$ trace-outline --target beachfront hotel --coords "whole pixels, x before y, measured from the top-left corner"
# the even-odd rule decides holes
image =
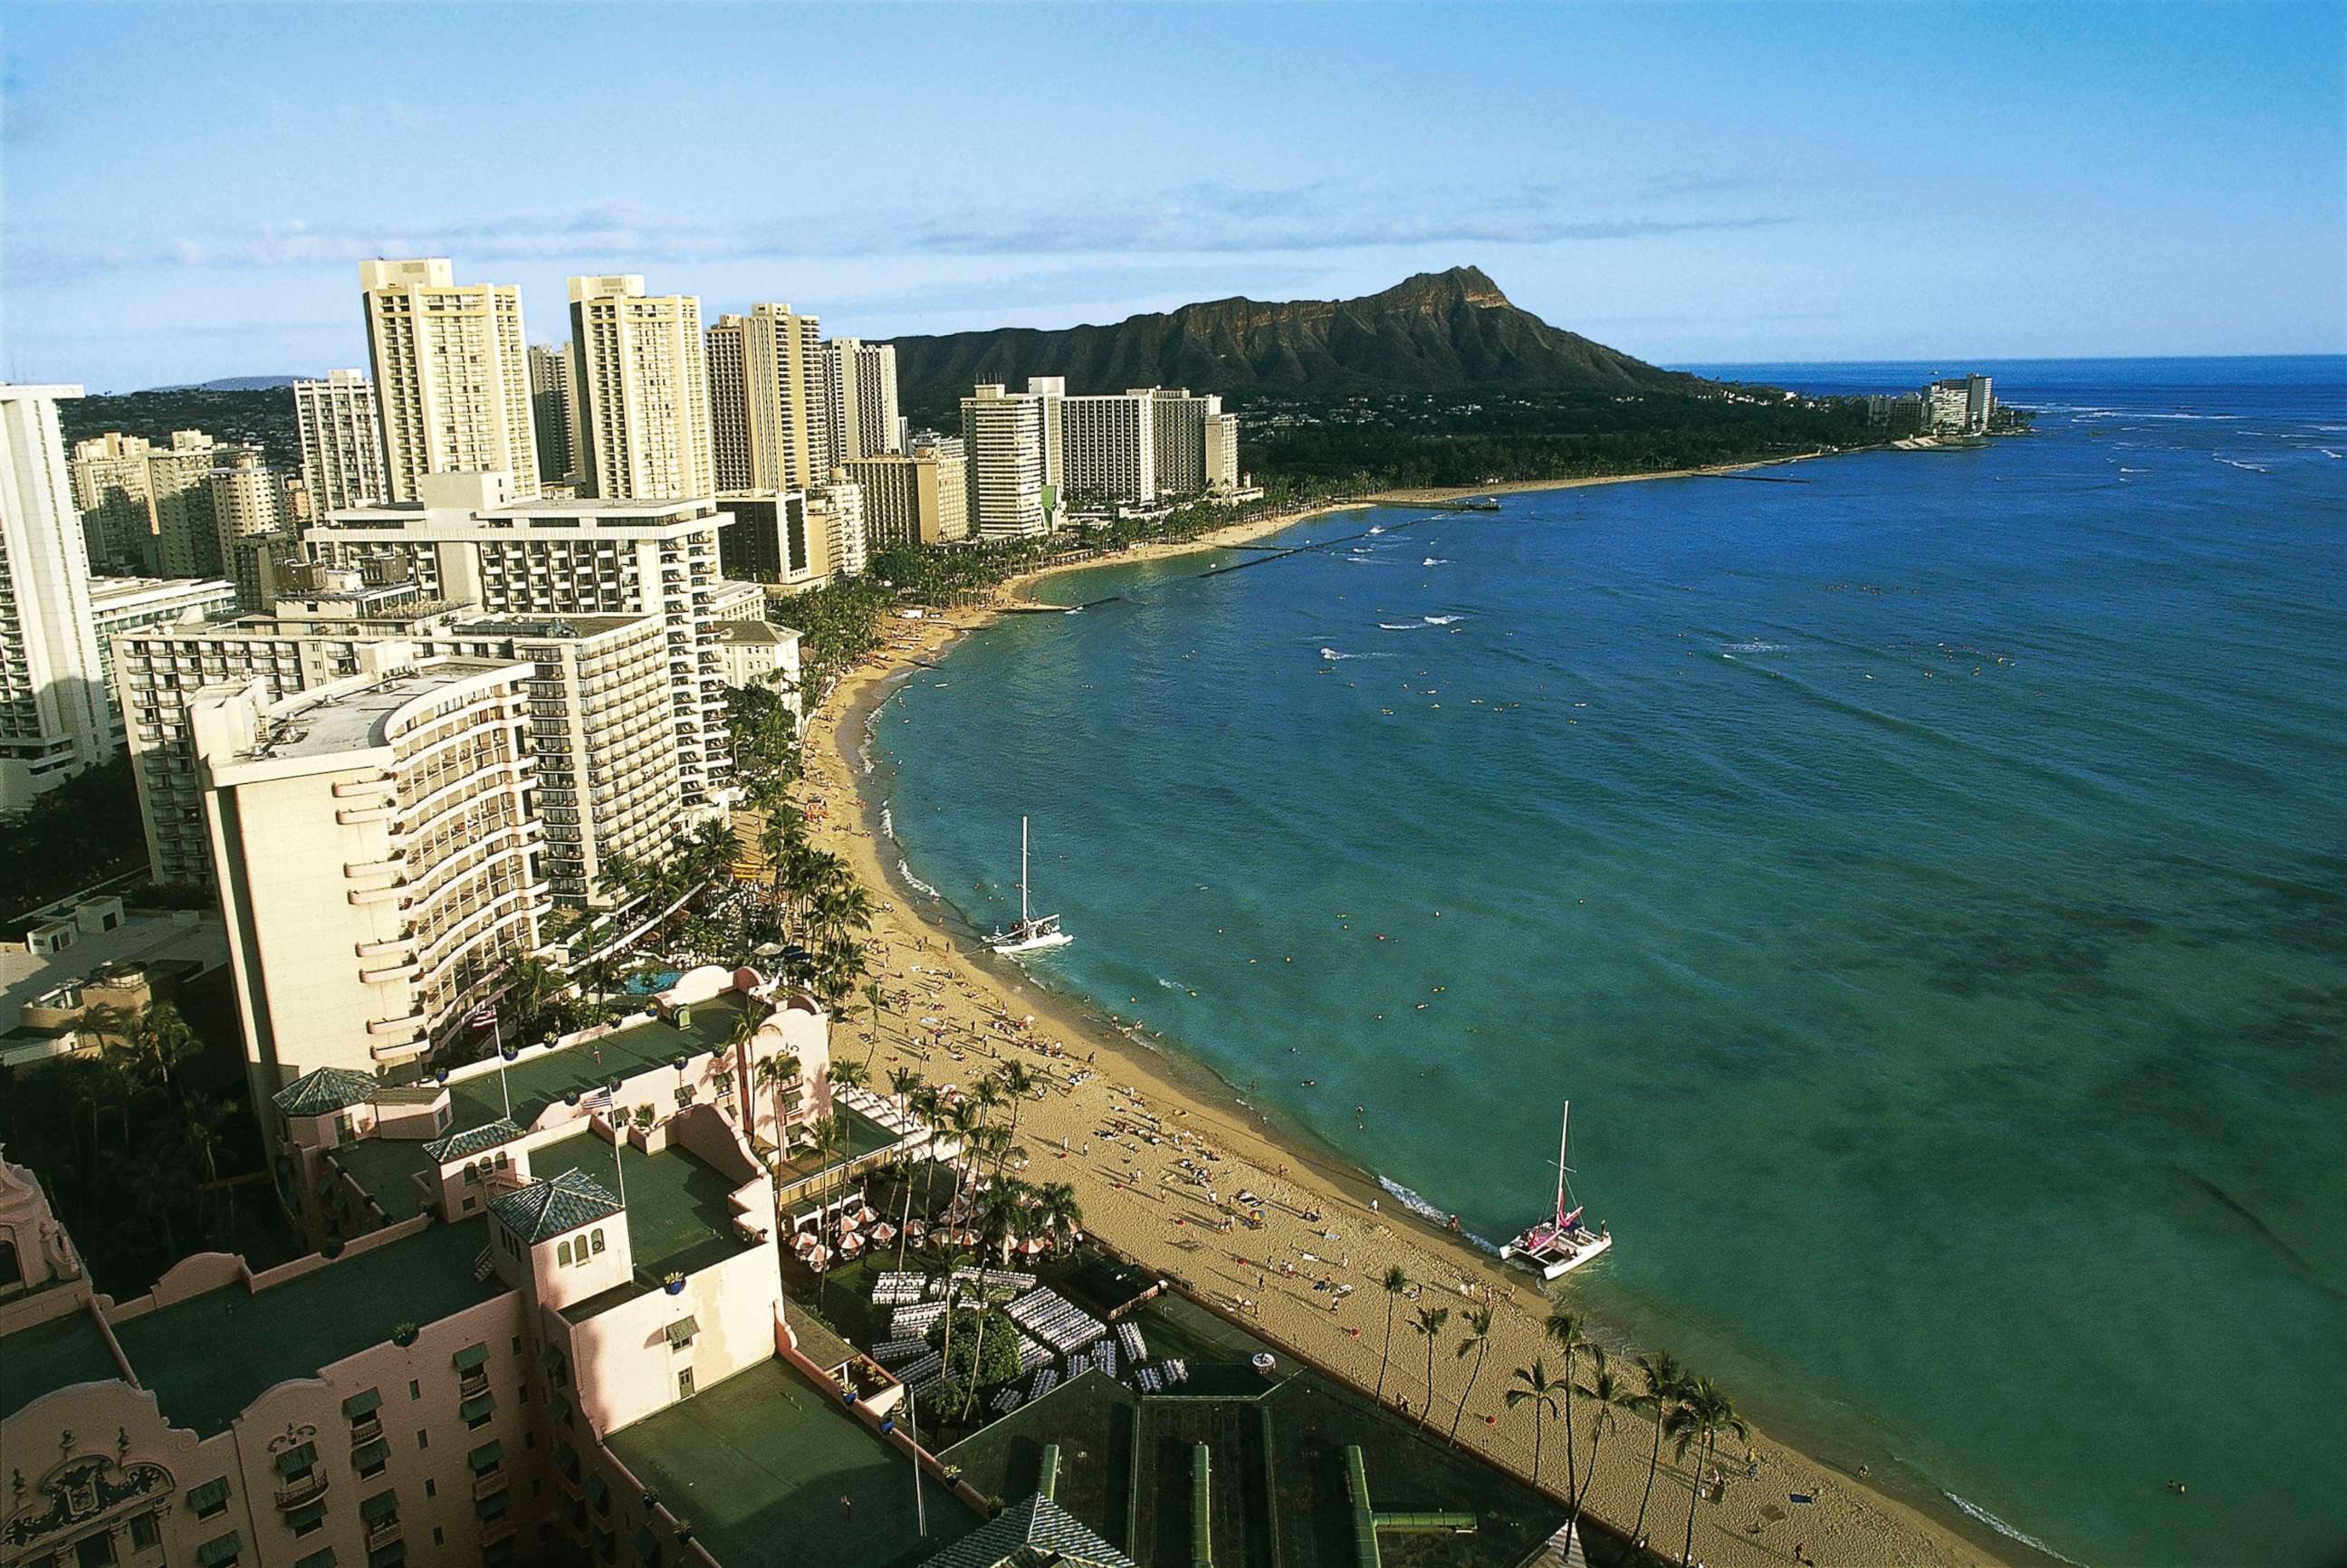
[[[514,285],[455,284],[451,263],[445,258],[364,261],[360,265],[363,302],[384,456],[384,501],[411,503],[420,498],[425,477],[460,471],[494,470],[509,475],[514,497],[536,497],[540,487],[519,289]]]
[[[1157,497],[1156,421],[1152,393],[1145,389],[1120,394],[1066,396],[1060,401],[1061,444],[1064,468],[1063,494],[1073,500],[1147,506]]]
[[[536,777],[528,739],[533,664],[436,656],[391,662],[389,667],[270,702],[257,682],[202,687],[187,702],[187,724],[199,765],[254,1102],[320,1066],[364,1074],[413,1076],[415,1060],[451,1039],[513,960],[537,948],[552,898],[539,863],[543,832],[528,794]]]
[[[780,1287],[778,1188],[765,1161],[803,1148],[800,1129],[832,1104],[825,1017],[811,997],[767,986],[751,970],[685,974],[634,1018],[404,1091],[329,1067],[291,1081],[264,1109],[322,1250],[259,1275],[223,1253],[186,1258],[135,1301],[98,1296],[34,1172],[0,1162],[0,1440],[14,1482],[0,1504],[0,1568],[179,1563],[266,1568],[526,1561],[750,1568],[793,1560],[877,1564],[917,1554],[910,1441],[889,1422],[903,1389],[794,1307]],[[977,1495],[932,1478],[924,1506],[939,1544],[971,1530]],[[849,1109],[860,1136],[828,1169],[840,1176],[907,1142]]]
[[[667,499],[710,496],[717,489],[712,466],[709,394],[698,297],[688,295],[649,296],[641,274],[572,277],[569,283],[574,391],[579,457],[575,479],[583,492],[605,499]]]
[[[0,813],[23,809],[38,794],[113,753],[113,723],[108,709],[90,606],[88,553],[67,467],[57,410],[59,399],[81,396],[80,386],[0,384]]]
[[[913,439],[909,452],[884,454],[855,460],[845,465],[848,476],[863,487],[867,543],[872,550],[961,542],[969,533],[967,499],[968,466],[964,445],[958,438],[927,436]]]
[[[321,380],[296,380],[292,388],[302,477],[313,507],[322,512],[385,499],[382,428],[373,384],[357,369],[335,369]]]
[[[979,384],[960,403],[963,442],[968,464],[967,507],[974,534],[990,539],[1036,537],[1050,531],[1056,497],[1047,480],[1047,399],[1040,394],[1011,394],[1000,384]]]
[[[719,536],[733,519],[710,498],[562,501],[518,499],[507,475],[475,473],[425,476],[415,502],[337,512],[301,529],[304,552],[317,565],[374,572],[378,581],[412,578],[426,597],[473,603],[490,615],[527,618],[655,613],[664,621],[670,667],[668,700],[688,806],[722,805],[727,798],[732,762],[723,740],[723,679],[714,641],[714,597],[721,591]]]

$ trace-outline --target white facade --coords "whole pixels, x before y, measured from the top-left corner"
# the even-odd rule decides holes
[[[1047,443],[1044,399],[1039,395],[1009,394],[1000,384],[981,384],[961,403],[962,434],[969,476],[966,490],[973,533],[983,538],[1004,538],[1039,536],[1050,530],[1053,499],[1046,480]]]
[[[331,370],[325,379],[296,381],[292,385],[302,474],[313,507],[322,512],[385,499],[381,423],[373,386],[358,369]]]
[[[113,733],[91,610],[87,551],[79,511],[75,505],[56,406],[59,399],[82,395],[79,385],[0,385],[0,812],[15,811],[75,772],[112,754]]]
[[[80,510],[88,559],[93,569],[132,574],[159,569],[161,558],[149,491],[149,440],[111,432],[74,444],[71,470],[76,505]]]
[[[90,579],[91,611],[105,689],[108,702],[113,745],[120,749],[127,742],[125,720],[114,681],[115,638],[150,627],[200,622],[208,617],[228,613],[235,608],[237,593],[234,584],[223,579],[192,579],[133,577],[100,577]]]
[[[714,495],[708,374],[704,364],[700,302],[694,295],[648,296],[641,274],[574,277],[569,281],[574,387],[579,418],[579,483],[600,499],[674,499]]]
[[[362,261],[363,303],[383,436],[387,502],[414,501],[426,475],[489,469],[508,474],[518,497],[535,497],[540,488],[519,290],[513,285],[456,285],[447,259]]]
[[[379,581],[413,578],[426,597],[477,604],[488,615],[526,617],[655,613],[666,621],[671,675],[667,692],[689,805],[723,804],[732,766],[723,738],[723,684],[710,606],[720,578],[718,534],[732,519],[710,499],[556,501],[513,500],[502,475],[430,476],[419,504],[341,512],[301,530],[305,554],[323,567],[375,570]]]
[[[957,542],[969,536],[967,507],[968,461],[961,439],[933,436],[916,439],[909,453],[879,455],[846,464],[846,473],[863,487],[867,547],[870,550]]]
[[[207,687],[190,701],[188,718],[205,786],[205,803],[256,1101],[272,1097],[297,1076],[323,1066],[377,1075],[404,1067],[454,1033],[513,959],[536,948],[550,891],[535,866],[542,843],[527,802],[535,770],[526,743],[532,664],[461,659],[427,659],[271,703],[256,682]]]
[[[1238,463],[1239,426],[1235,414],[1210,413],[1204,423],[1205,484],[1210,494],[1228,494],[1240,488],[1241,476]]]
[[[861,487],[848,478],[845,470],[835,470],[832,481],[810,491],[806,497],[807,528],[823,536],[829,569],[835,577],[862,575],[867,564],[868,548],[863,492]]]

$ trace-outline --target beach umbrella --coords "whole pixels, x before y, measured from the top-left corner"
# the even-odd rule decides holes
[[[897,1228],[887,1221],[874,1226],[869,1234],[875,1243],[885,1245],[894,1241],[897,1235]]]
[[[825,1268],[830,1258],[830,1254],[827,1248],[818,1245],[808,1254],[807,1262],[811,1267],[819,1272]]]
[[[818,1238],[815,1234],[810,1231],[800,1231],[794,1236],[793,1246],[803,1256],[818,1245]]]
[[[856,1224],[868,1225],[879,1218],[875,1210],[867,1204],[859,1207],[855,1215]]]

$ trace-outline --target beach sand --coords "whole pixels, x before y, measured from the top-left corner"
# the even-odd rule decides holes
[[[1378,1381],[1388,1301],[1378,1280],[1399,1264],[1420,1294],[1399,1303],[1386,1399],[1425,1399],[1424,1343],[1406,1327],[1417,1305],[1449,1306],[1452,1321],[1436,1358],[1434,1424],[1447,1430],[1472,1361],[1453,1356],[1466,1309],[1488,1300],[1499,1314],[1483,1372],[1459,1427],[1458,1440],[1525,1475],[1532,1470],[1531,1415],[1501,1405],[1513,1369],[1544,1355],[1553,1377],[1561,1362],[1541,1335],[1551,1305],[1533,1281],[1410,1215],[1331,1154],[1274,1130],[1177,1061],[1151,1051],[1075,1000],[1053,993],[948,925],[936,901],[909,887],[853,769],[872,709],[896,689],[887,678],[914,659],[929,660],[994,612],[983,609],[888,623],[887,649],[840,682],[809,724],[802,800],[815,844],[840,856],[882,902],[871,942],[887,991],[910,993],[910,1004],[839,1028],[835,1055],[866,1052],[879,1090],[892,1069],[907,1066],[933,1084],[969,1086],[1014,1055],[1051,1075],[1049,1093],[1022,1106],[1016,1130],[1030,1182],[1070,1182],[1093,1234],[1302,1358],[1368,1390]],[[1853,1475],[1756,1433],[1749,1449],[1731,1440],[1717,1459],[1725,1494],[1697,1509],[1694,1557],[1714,1568],[1789,1563],[1797,1542],[1815,1563],[1952,1565],[2004,1561],[1996,1550],[1871,1489]],[[1630,1526],[1646,1476],[1653,1425],[1627,1412],[1605,1443],[1587,1508],[1616,1531]],[[1688,1472],[1665,1450],[1645,1525],[1652,1544],[1675,1559],[1689,1504]],[[1212,1147],[1212,1193],[1228,1205],[1242,1188],[1266,1198],[1262,1228],[1218,1228],[1225,1214],[1174,1163]],[[1149,547],[1088,565],[1116,564],[1232,545],[1301,520],[1307,513],[1260,519],[1179,546]],[[1542,1481],[1562,1494],[1566,1474],[1564,1430],[1550,1426]],[[1585,1469],[1592,1440],[1585,1401],[1576,1401],[1576,1464]],[[1102,1133],[1119,1122],[1157,1129],[1162,1143]],[[1634,1345],[1611,1344],[1619,1374],[1635,1387]],[[760,823],[745,815],[739,831],[751,866]],[[1032,584],[1006,584],[1005,600]]]

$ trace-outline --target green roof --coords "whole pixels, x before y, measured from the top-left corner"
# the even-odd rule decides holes
[[[427,1164],[424,1143],[410,1140],[391,1139],[377,1135],[341,1145],[329,1152],[333,1160],[380,1206],[388,1220],[395,1223],[417,1214],[421,1203],[412,1177]]]
[[[814,1562],[834,1568],[909,1568],[976,1525],[976,1516],[940,1487],[925,1488],[930,1536],[917,1535],[909,1461],[839,1406],[836,1398],[771,1359],[606,1438],[606,1445],[674,1514],[692,1521],[697,1539],[724,1568],[798,1568]]]
[[[449,1084],[456,1124],[474,1128],[509,1117],[503,1094],[511,1093],[510,1120],[527,1129],[551,1105],[609,1082],[672,1062],[677,1057],[703,1054],[730,1041],[741,1008],[731,1000],[715,999],[692,1004],[690,1028],[682,1030],[660,1020],[639,1023],[591,1040],[525,1058],[507,1067],[503,1091],[496,1071],[484,1071]]]
[[[0,1354],[0,1419],[9,1417],[32,1401],[56,1390],[77,1384],[118,1379],[121,1374],[97,1320],[87,1308],[78,1307],[73,1312],[9,1335]]]
[[[626,1191],[625,1212],[633,1267],[630,1282],[563,1308],[566,1318],[579,1323],[659,1286],[668,1272],[691,1275],[736,1255],[747,1246],[735,1231],[731,1198],[736,1185],[698,1157],[676,1144],[651,1156],[629,1149],[620,1173],[609,1174],[612,1148],[589,1132],[531,1152],[533,1168],[555,1169],[575,1162],[599,1171],[598,1180],[623,1181]]]
[[[1051,1500],[1039,1494],[1007,1508],[991,1522],[928,1560],[922,1568],[1038,1568],[1063,1564],[1068,1568],[1134,1568],[1133,1561]]]
[[[575,1166],[548,1180],[538,1181],[492,1199],[488,1211],[526,1244],[533,1245],[621,1212],[620,1200]]]
[[[346,1069],[329,1066],[318,1068],[300,1076],[272,1097],[277,1107],[289,1116],[313,1117],[331,1114],[368,1101],[380,1086],[375,1078]]]
[[[489,1242],[484,1225],[453,1225],[433,1224],[413,1236],[357,1253],[255,1294],[236,1283],[115,1325],[115,1334],[141,1384],[156,1392],[164,1417],[205,1437],[222,1430],[261,1392],[288,1378],[314,1377],[333,1364],[390,1338],[393,1329],[408,1321],[424,1327],[507,1292],[494,1274],[486,1282],[474,1278],[475,1261]]]
[[[502,1117],[496,1121],[453,1133],[423,1145],[424,1153],[437,1163],[466,1159],[524,1136],[524,1130],[513,1122]]]

